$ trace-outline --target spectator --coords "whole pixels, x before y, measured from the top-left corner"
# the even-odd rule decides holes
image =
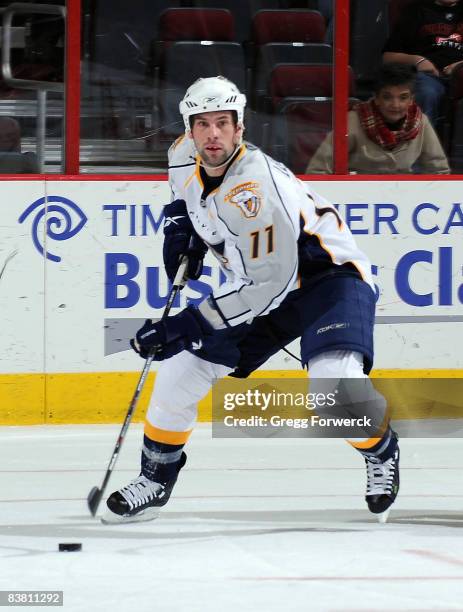
[[[359,103],[348,114],[348,131],[349,169],[350,173],[373,174],[409,173],[415,172],[445,174],[450,172],[446,157],[438,138],[428,119],[414,101],[414,88],[416,72],[413,67],[400,64],[388,64],[381,67],[375,87],[375,95],[371,100]],[[319,173],[324,174],[332,172],[332,133],[329,133],[312,158],[307,169],[308,174]]]
[[[9,117],[0,117],[0,152],[21,152],[21,133],[19,124],[17,120]]]
[[[416,66],[418,72],[416,94],[417,102],[435,127],[440,114],[440,106],[447,89],[448,80],[456,65],[463,62],[463,2],[459,0],[420,0],[405,7],[395,27],[384,48],[383,60],[387,63],[394,62]]]

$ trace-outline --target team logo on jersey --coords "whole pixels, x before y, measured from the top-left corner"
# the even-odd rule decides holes
[[[447,37],[442,37],[436,36],[436,44],[439,46],[451,46],[455,48],[460,48],[463,39],[462,35],[458,33],[454,33]]]
[[[256,182],[247,182],[234,187],[230,192],[225,195],[224,200],[240,208],[241,211],[246,218],[253,218],[257,216],[261,207],[262,201],[262,196],[259,189],[260,185]]]

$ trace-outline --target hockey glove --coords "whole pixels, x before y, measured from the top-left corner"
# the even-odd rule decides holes
[[[208,248],[195,231],[188,214],[184,200],[175,200],[164,207],[164,214],[165,218],[164,227],[164,233],[163,258],[166,271],[168,278],[173,282],[181,259],[185,254],[188,258],[188,264],[186,273],[187,279],[197,280],[201,275],[203,267],[203,260]]]
[[[205,335],[213,333],[213,329],[206,319],[201,315],[197,308],[189,306],[178,314],[153,323],[151,319],[147,319],[144,324],[136,334],[135,338],[130,341],[131,346],[142,358],[146,359],[151,348],[157,347],[154,359],[160,362],[184,350],[200,350]]]

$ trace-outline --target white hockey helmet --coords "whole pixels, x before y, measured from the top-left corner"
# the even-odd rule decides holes
[[[243,127],[244,110],[246,103],[246,96],[242,94],[234,83],[222,76],[217,77],[199,78],[189,87],[182,101],[180,102],[179,109],[184,121],[186,131],[190,131],[190,124],[189,120],[191,116],[204,112],[223,111],[236,111],[238,124]]]

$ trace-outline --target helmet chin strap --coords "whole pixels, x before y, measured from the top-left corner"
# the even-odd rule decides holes
[[[227,158],[224,162],[219,165],[213,166],[211,166],[205,163],[202,157],[198,153],[200,160],[200,165],[206,169],[207,170],[215,170],[227,165],[233,157],[234,157],[241,146],[241,142],[240,144],[235,145],[235,149],[233,151]]]

